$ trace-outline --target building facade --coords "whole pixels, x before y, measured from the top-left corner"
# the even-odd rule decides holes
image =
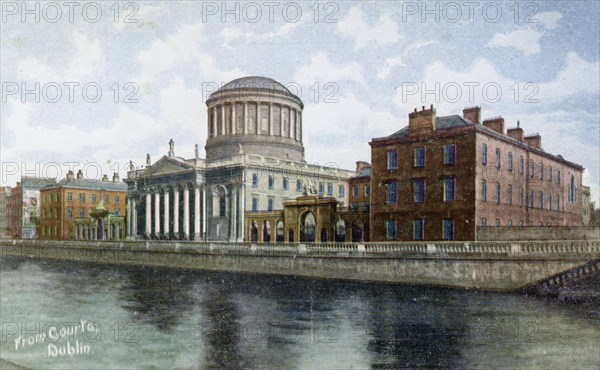
[[[302,194],[305,186],[316,187],[317,193],[345,203],[347,179],[354,173],[333,167],[311,165],[305,162],[302,140],[302,101],[281,84],[266,77],[246,77],[229,82],[211,95],[207,101],[208,131],[206,146],[206,159],[199,158],[197,145],[194,158],[186,159],[175,155],[174,142],[170,141],[168,154],[152,164],[148,155],[146,165],[142,168],[131,168],[125,181],[129,188],[128,202],[131,213],[129,229],[131,238],[213,240],[242,241],[247,239],[244,215],[249,211],[271,211],[283,209],[284,203]]]
[[[114,175],[111,182],[105,174],[101,180],[84,179],[81,170],[75,175],[70,170],[66,178],[56,183],[43,187],[40,191],[41,207],[39,229],[39,238],[46,240],[114,240],[123,239],[126,234],[125,220],[126,213],[127,185],[120,180],[118,174]]]
[[[409,113],[409,125],[389,136],[372,139],[371,214],[370,227],[372,240],[477,240],[476,226],[582,226],[581,209],[582,167],[563,158],[545,152],[541,146],[541,136],[536,134],[525,137],[519,125],[504,132],[504,121],[501,117],[480,121],[481,112],[479,107],[465,109],[462,116],[456,115],[436,118],[436,110],[432,107]]]
[[[9,238],[8,227],[8,217],[7,200],[11,193],[11,187],[0,187],[0,239],[5,239]]]
[[[55,183],[55,179],[23,176],[14,188],[11,189],[11,193],[7,198],[7,227],[8,237],[14,239],[37,239],[39,234],[38,229],[40,210],[40,189],[46,185]]]

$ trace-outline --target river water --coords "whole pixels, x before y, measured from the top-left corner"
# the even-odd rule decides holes
[[[406,286],[401,285],[320,280],[289,277],[249,275],[137,266],[108,265],[48,260],[34,260],[4,256],[0,264],[0,319],[2,323],[1,358],[31,369],[172,369],[238,368],[333,369],[400,368],[541,368],[597,369],[600,364],[600,308],[592,304],[572,304],[522,295]]]

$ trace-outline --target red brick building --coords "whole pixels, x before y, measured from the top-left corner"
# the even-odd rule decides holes
[[[23,176],[14,188],[12,188],[6,199],[6,209],[7,237],[14,239],[37,239],[39,235],[38,230],[40,209],[39,205],[40,191],[42,187],[55,182],[55,179]]]
[[[370,235],[372,241],[391,240],[477,240],[477,226],[582,226],[581,210],[582,166],[545,152],[541,146],[541,136],[536,134],[525,137],[519,125],[504,132],[504,119],[500,117],[486,120],[480,123],[480,107],[464,109],[462,116],[456,115],[436,117],[436,110],[432,107],[410,113],[408,126],[386,137],[371,140],[372,155]]]

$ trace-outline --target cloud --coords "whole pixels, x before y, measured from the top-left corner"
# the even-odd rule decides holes
[[[396,43],[400,37],[398,33],[398,25],[387,15],[381,15],[378,20],[371,25],[367,22],[364,12],[357,6],[351,8],[346,18],[339,21],[335,30],[346,37],[354,39],[354,50],[358,50],[367,46],[382,46]]]
[[[345,80],[353,81],[366,86],[363,76],[362,68],[360,64],[356,62],[351,62],[343,66],[334,64],[330,61],[327,54],[321,52],[312,56],[309,64],[298,68],[295,75],[295,82],[304,85],[311,86],[315,83],[324,84],[328,82],[338,83]]]
[[[558,72],[555,78],[551,81],[540,85],[539,89],[541,98],[548,101],[555,101],[569,96],[583,94],[600,94],[600,62],[587,62],[574,52],[568,52],[565,58],[564,68]]]
[[[425,46],[439,43],[436,41],[428,41],[424,42],[419,42],[408,45],[403,51],[400,55],[393,57],[385,59],[383,67],[379,71],[377,75],[378,79],[384,79],[390,74],[392,70],[398,67],[406,67],[404,60],[408,55],[408,54],[414,50],[417,50]]]
[[[535,15],[532,19],[537,19],[541,25],[547,29],[554,29],[558,28],[559,20],[562,19],[562,14],[557,11],[550,11],[541,13]]]
[[[61,65],[54,67],[50,62],[46,62],[34,57],[27,57],[16,61],[18,73],[24,77],[38,82],[53,81],[81,81],[82,78],[91,75],[97,71],[102,60],[103,53],[98,40],[93,41],[85,34],[75,30],[70,34],[69,41],[74,50],[68,66]]]
[[[309,19],[308,17],[305,17],[296,22],[287,22],[272,32],[258,33],[243,31],[240,28],[226,27],[220,32],[220,35],[224,40],[221,46],[226,49],[233,49],[236,45],[231,46],[233,42],[241,39],[243,43],[251,43],[262,42],[284,37],[288,35]]]
[[[121,13],[119,22],[112,22],[117,30],[121,31],[123,29],[135,27],[154,26],[154,22],[157,18],[165,13],[165,8],[160,6],[152,6],[142,2],[143,3],[135,3],[135,6],[139,6],[139,9],[135,12],[131,6]],[[128,22],[124,22],[126,17],[127,17]]]
[[[520,29],[512,31],[508,33],[495,33],[492,38],[485,46],[492,48],[503,47],[514,48],[520,51],[526,55],[538,54],[541,50],[540,39],[543,33],[528,28],[524,29]]]

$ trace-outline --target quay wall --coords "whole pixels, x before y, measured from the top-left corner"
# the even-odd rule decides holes
[[[0,240],[0,256],[11,255],[33,258],[45,258],[123,264],[141,264],[171,267],[258,274],[293,275],[306,277],[386,282],[407,284],[504,291],[518,290],[547,278],[593,261],[600,260],[600,241],[529,242],[447,242],[425,243],[368,243],[362,244],[344,243],[274,244],[253,245],[246,243],[216,243],[141,241],[121,241],[117,242],[99,241],[85,242],[77,241]]]

